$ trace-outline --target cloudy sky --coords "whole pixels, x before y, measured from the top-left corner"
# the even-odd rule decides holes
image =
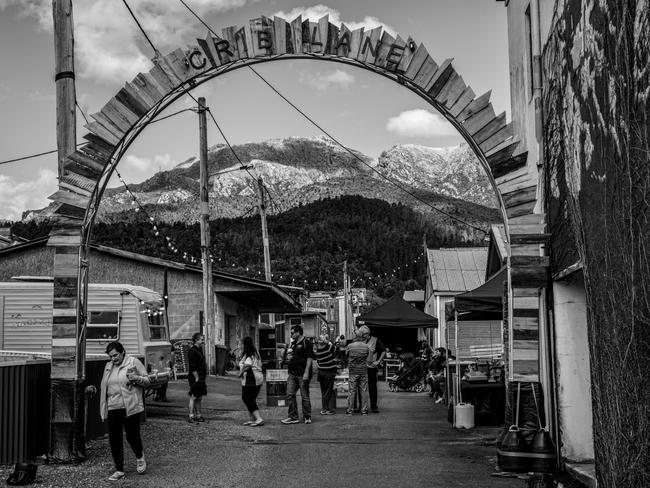
[[[437,63],[454,57],[454,66],[477,95],[491,89],[496,114],[509,109],[506,9],[501,2],[489,0],[330,0],[312,4],[294,0],[184,0],[216,31],[232,25],[240,26],[261,15],[278,15],[290,20],[300,14],[317,20],[328,12],[331,22],[353,28],[382,26],[390,32],[423,43]],[[56,149],[54,62],[51,0],[0,0],[0,199],[0,219],[18,220],[25,209],[41,208],[50,202],[46,198],[56,190],[56,154],[9,163],[5,161]],[[255,67],[271,84],[343,144],[374,157],[396,144],[418,144],[436,147],[458,144],[462,140],[442,117],[416,95],[392,81],[362,69],[338,63],[286,59]],[[120,0],[73,0],[75,35],[75,61],[77,100],[86,117],[96,112],[140,71],[150,70],[153,51]],[[193,96],[206,96],[207,103],[229,141],[233,144],[292,136],[314,136],[322,134],[248,70],[241,69],[220,76],[194,90]],[[195,113],[188,111],[149,126],[139,136],[117,167],[127,184],[140,182],[160,170],[168,169],[198,153],[198,121]],[[126,0],[154,45],[163,54],[205,37],[207,31],[178,0]],[[195,104],[185,95],[166,110],[167,115]],[[213,123],[208,124],[209,145],[224,142]],[[77,140],[85,133],[83,116],[77,111]]]

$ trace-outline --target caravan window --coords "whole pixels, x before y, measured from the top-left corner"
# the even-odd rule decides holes
[[[89,311],[86,336],[88,340],[117,340],[119,336],[120,311]]]
[[[159,311],[151,313],[146,313],[147,321],[150,333],[150,340],[167,340],[167,329],[166,324],[164,318],[165,316],[163,311],[159,309]]]

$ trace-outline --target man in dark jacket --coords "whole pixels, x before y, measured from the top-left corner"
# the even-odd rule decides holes
[[[296,396],[298,389],[301,396],[303,417],[304,423],[311,424],[311,404],[310,400],[309,387],[312,364],[314,354],[311,342],[303,337],[303,328],[299,325],[293,325],[290,331],[291,337],[291,341],[288,348],[285,353],[285,362],[288,366],[287,391],[288,413],[288,417],[280,421],[284,424],[295,424],[300,422],[298,412]]]

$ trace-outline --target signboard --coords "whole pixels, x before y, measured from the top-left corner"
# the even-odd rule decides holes
[[[284,369],[268,369],[266,372],[266,379],[267,383],[270,382],[286,382],[288,377],[288,370]]]

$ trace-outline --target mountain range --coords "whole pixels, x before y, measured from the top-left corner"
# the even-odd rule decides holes
[[[257,178],[261,178],[266,189],[267,212],[273,214],[323,199],[351,195],[381,199],[391,203],[402,203],[438,221],[451,223],[450,215],[476,226],[496,221],[499,217],[492,189],[475,156],[466,144],[445,148],[434,148],[416,145],[395,145],[375,159],[352,149],[343,148],[326,137],[303,138],[291,137],[282,139],[236,145],[231,148],[225,145],[215,145],[208,150],[210,218],[232,218],[248,214],[259,206]],[[143,208],[159,222],[197,222],[199,218],[199,160],[192,157],[170,170],[157,173],[142,183],[129,185],[129,189]],[[108,223],[131,219],[135,202],[125,187],[106,189],[98,214],[98,221]]]

